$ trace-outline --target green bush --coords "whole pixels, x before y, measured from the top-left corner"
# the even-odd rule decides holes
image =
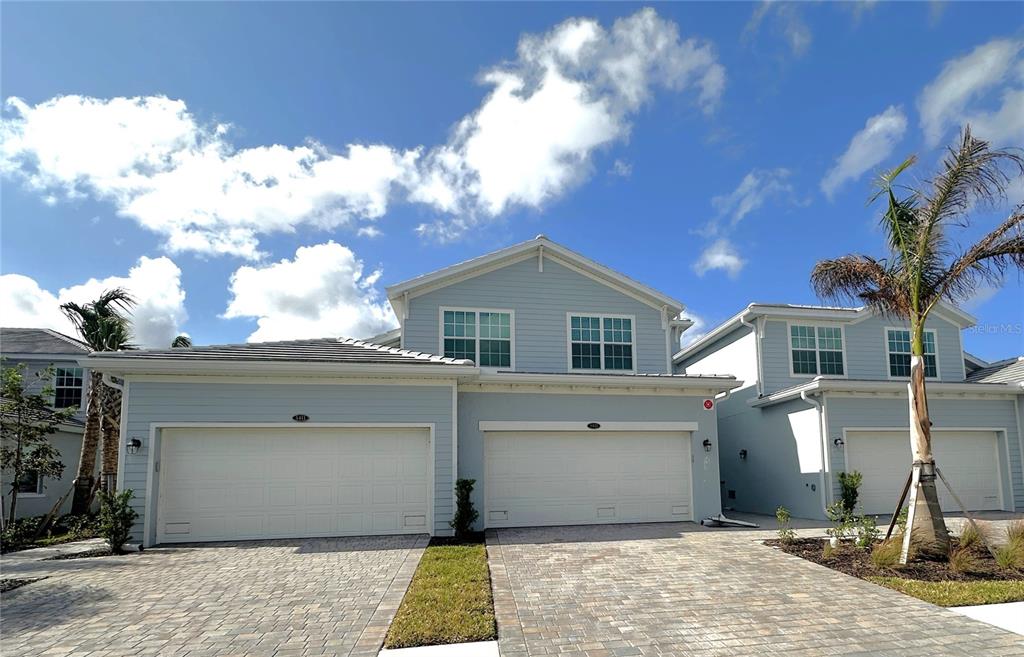
[[[61,524],[65,527],[68,534],[75,540],[81,540],[96,537],[99,532],[99,521],[96,515],[88,514],[81,514],[75,515],[69,514],[61,518]]]
[[[835,501],[826,508],[826,513],[833,526],[826,530],[827,535],[841,541],[848,537],[851,533],[853,526],[853,516],[846,509],[844,505],[841,501]]]
[[[854,529],[856,533],[855,545],[861,548],[869,548],[878,540],[880,533],[876,523],[876,519],[871,516],[865,515],[854,518]]]
[[[790,512],[783,506],[779,506],[776,511],[776,516],[778,528],[778,532],[779,540],[784,544],[792,543],[796,539],[796,534],[790,524],[791,518]]]
[[[472,528],[479,515],[471,500],[471,494],[475,484],[475,479],[460,479],[456,480],[456,510],[453,518],[450,522],[450,526],[454,529],[457,538],[464,538],[472,533]]]
[[[996,548],[994,552],[995,561],[999,567],[1005,570],[1020,570],[1024,569],[1024,542],[1020,541],[1012,541],[1004,546]]]
[[[896,518],[896,522],[900,535],[906,532],[909,515],[909,506],[904,506],[900,511]]]
[[[99,497],[100,501],[99,518],[99,534],[109,542],[111,550],[117,554],[121,553],[124,545],[129,538],[131,529],[138,514],[129,504],[134,494],[130,488],[119,492],[109,493],[100,490]]]
[[[1024,520],[1013,520],[1008,523],[1006,531],[1008,540],[1009,543],[1018,542],[1024,543]]]
[[[8,521],[0,537],[0,542],[4,551],[7,551],[22,548],[30,544],[42,519],[42,516],[24,517]]]
[[[853,471],[849,473],[841,472],[838,474],[841,490],[841,502],[844,509],[850,514],[854,513],[859,493],[859,488],[863,479],[862,474],[857,471]]]

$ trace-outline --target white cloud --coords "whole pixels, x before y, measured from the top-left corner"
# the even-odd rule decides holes
[[[702,338],[707,332],[707,321],[701,316],[688,311],[684,315],[693,322],[692,326],[681,334],[680,339],[680,347],[684,348]]]
[[[383,235],[383,232],[377,227],[372,225],[368,225],[358,229],[357,234],[358,236],[370,238],[371,239],[379,237]]]
[[[804,21],[797,3],[789,2],[780,2],[773,0],[763,0],[754,10],[744,29],[743,35],[744,39],[751,39],[759,32],[763,23],[767,20],[771,21],[773,31],[781,35],[787,43],[792,54],[797,57],[802,56],[809,48],[813,40],[813,36],[809,27]]]
[[[593,151],[629,135],[631,117],[651,99],[656,89],[691,93],[695,104],[710,114],[724,90],[725,72],[709,42],[680,38],[677,25],[646,8],[605,28],[591,19],[570,19],[544,34],[522,36],[516,60],[490,69],[480,79],[491,90],[479,107],[456,122],[450,141],[432,148],[403,148],[380,144],[350,144],[338,150],[313,140],[296,147],[276,144],[239,148],[232,143],[230,124],[202,121],[180,100],[160,96],[102,99],[69,94],[33,105],[10,97],[7,115],[0,123],[0,173],[18,177],[47,202],[89,196],[112,203],[118,213],[165,237],[166,249],[261,259],[259,236],[306,227],[331,229],[384,216],[395,199],[427,204],[446,217],[422,227],[422,231],[452,238],[473,225],[519,207],[539,208],[589,176]]]
[[[767,202],[772,200],[787,199],[796,203],[794,187],[788,182],[790,170],[783,168],[755,169],[745,175],[736,189],[727,194],[714,196],[711,202],[717,213],[699,232],[708,237],[730,232],[749,214],[759,209]]]
[[[734,246],[727,238],[722,238],[715,241],[706,247],[693,267],[698,276],[704,276],[708,271],[724,270],[730,278],[736,278],[746,263]]]
[[[629,178],[632,174],[633,168],[632,164],[620,159],[616,159],[608,173],[612,175]]]
[[[977,135],[1000,145],[1018,143],[1024,140],[1024,77],[1024,61],[1021,57],[1024,40],[995,39],[977,47],[966,55],[946,62],[938,76],[922,90],[917,103],[920,116],[920,122],[927,144],[933,148],[946,137],[950,130],[968,122],[975,124]],[[994,98],[1000,101],[997,109],[992,110]]]
[[[904,135],[907,127],[907,119],[901,107],[890,106],[883,112],[868,119],[863,129],[854,135],[845,151],[821,181],[821,188],[825,195],[831,200],[836,192],[845,182],[857,180],[861,175],[879,164],[889,157]]]
[[[86,282],[61,289],[55,294],[40,287],[33,278],[17,274],[0,275],[0,312],[5,326],[51,328],[70,335],[76,335],[74,327],[60,311],[59,305],[67,302],[87,303],[96,299],[106,290],[123,287],[136,299],[137,305],[131,310],[133,341],[137,346],[152,348],[168,347],[187,318],[185,307],[185,293],[181,286],[181,271],[173,261],[165,257],[154,258],[142,257],[125,277],[114,276],[103,279],[90,279]]]
[[[379,270],[364,275],[364,265],[348,247],[331,242],[296,249],[294,260],[285,259],[262,266],[243,266],[232,275],[230,285],[231,297],[224,318],[256,318],[258,328],[247,339],[252,342],[328,337],[363,337],[381,333],[398,325],[388,303],[381,299],[375,286],[381,274]]]

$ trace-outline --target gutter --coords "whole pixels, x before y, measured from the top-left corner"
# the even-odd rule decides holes
[[[738,320],[741,325],[749,327],[751,330],[755,340],[755,356],[757,363],[757,372],[758,376],[757,387],[758,399],[763,395],[764,378],[763,373],[761,338],[759,334],[759,320],[751,313],[752,305],[747,308],[745,313],[741,314]],[[747,319],[748,315],[754,317],[754,324]]]
[[[800,399],[814,407],[817,412],[819,438],[818,442],[819,446],[821,470],[820,471],[820,485],[821,489],[820,493],[823,513],[828,507],[826,491],[826,462],[827,452],[824,443],[826,433],[823,426],[823,406],[821,402],[812,398],[808,395],[806,390],[800,392]]]
[[[844,379],[825,378],[818,376],[805,384],[767,395],[763,398],[752,400],[749,404],[754,407],[768,406],[801,397],[804,392],[813,393],[821,391],[844,392],[881,392],[906,393],[906,382],[897,380],[887,381],[851,381]],[[960,394],[987,394],[1010,395],[1019,393],[1014,384],[984,383],[932,382],[928,384],[929,392]]]
[[[235,375],[240,374],[265,375],[296,375],[347,376],[354,375],[386,378],[397,376],[405,377],[418,375],[427,378],[466,378],[476,376],[480,370],[474,365],[358,363],[347,363],[316,361],[285,361],[249,360],[245,361],[225,360],[163,359],[120,357],[88,357],[78,359],[79,365],[103,372],[105,377],[109,375],[146,374],[212,375]]]
[[[649,376],[630,374],[620,375],[537,374],[509,372],[482,372],[470,382],[479,383],[573,386],[617,388],[688,389],[711,390],[717,393],[726,392],[743,384],[739,381],[732,377],[676,376]]]

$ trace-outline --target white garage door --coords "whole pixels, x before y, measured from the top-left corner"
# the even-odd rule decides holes
[[[376,534],[420,533],[428,531],[429,434],[427,429],[305,428],[259,428],[251,429],[193,428],[163,430],[160,460],[157,543]]]
[[[938,466],[969,510],[998,510],[1002,508],[1000,496],[1000,475],[997,437],[994,431],[933,431],[933,449]],[[881,432],[848,432],[846,441],[847,469],[860,471],[864,477],[859,496],[865,514],[891,514],[910,468],[912,458],[908,433],[893,431]],[[959,507],[939,480],[940,505],[947,511],[957,511]]]
[[[497,432],[485,434],[485,512],[487,527],[531,526],[692,520],[689,433],[651,432],[532,432]]]

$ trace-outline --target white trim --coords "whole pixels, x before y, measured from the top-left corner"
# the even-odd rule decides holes
[[[612,421],[608,422],[599,422],[600,428],[592,429],[587,426],[590,422],[580,421],[480,421],[478,427],[481,432],[522,432],[536,431],[555,432],[559,431],[582,432],[621,432],[625,431],[638,432],[696,432],[699,426],[697,422]]]
[[[567,371],[571,373],[584,373],[602,372],[632,374],[637,374],[639,356],[637,346],[637,324],[636,315],[578,311],[567,311],[566,316],[566,324]],[[600,355],[599,359],[601,367],[597,369],[593,368],[572,368],[572,354],[571,319],[573,317],[597,317],[599,321]],[[605,369],[605,352],[604,319],[629,319],[631,323],[630,333],[631,337],[632,368],[628,370]],[[613,342],[609,344],[626,344]]]
[[[520,373],[512,372],[490,373],[483,372],[471,383],[494,384],[527,384],[589,388],[618,388],[653,389],[660,388],[714,390],[721,392],[736,388],[743,383],[733,377],[717,376],[655,375],[631,374],[627,373],[617,374]],[[460,383],[460,387],[467,385]]]
[[[959,329],[957,333],[960,357],[958,358],[962,376],[960,380],[966,380],[967,374],[966,362],[964,356],[965,353],[963,345],[963,329]],[[938,350],[938,346],[936,343],[936,353]]]
[[[461,339],[457,337],[444,335],[444,311],[474,313],[475,319],[475,362],[479,367],[480,353],[480,313],[505,314],[510,315],[510,365],[506,367],[499,367],[493,366],[481,367],[482,371],[514,370],[516,366],[515,356],[516,352],[515,310],[511,309],[481,308],[452,306],[438,306],[438,354],[443,356],[445,352],[444,341],[447,337],[451,339]]]
[[[818,377],[806,383],[776,392],[748,402],[750,406],[758,407],[767,406],[800,397],[801,392],[828,391],[839,396],[858,396],[877,397],[882,396],[905,397],[907,393],[906,382],[896,380],[850,380],[823,378]],[[981,398],[990,399],[995,396],[1009,399],[1018,394],[1020,390],[1012,384],[984,383],[968,383],[932,381],[928,384],[929,395],[940,396],[955,396],[961,398]]]
[[[1020,404],[1022,396],[1017,394],[1014,399],[1014,405],[1018,443],[1018,446],[1020,453],[1022,468],[1021,475],[1022,479],[1022,483],[1024,483],[1024,430],[1021,425],[1021,415]],[[1016,510],[1016,500],[1014,497],[1014,510]],[[1012,472],[1011,474],[1011,483],[1012,481]]]
[[[645,388],[588,386],[548,384],[490,383],[471,383],[458,385],[459,393],[508,394],[546,394],[621,396],[640,396],[713,397],[724,391],[713,389]]]
[[[159,450],[163,449],[161,433],[165,429],[200,428],[225,429],[260,428],[298,430],[314,428],[330,428],[355,429],[359,428],[378,429],[396,428],[427,429],[429,433],[428,444],[428,474],[427,527],[431,536],[435,536],[435,463],[437,459],[435,435],[436,423],[366,422],[309,422],[300,424],[292,422],[152,422],[149,426],[149,460],[147,472],[146,507],[144,526],[143,547],[151,547],[155,542],[156,533],[151,533],[153,516],[159,516],[160,506],[159,492],[155,504],[152,495],[154,478],[156,471],[156,441],[159,436],[161,443]]]
[[[825,508],[834,501],[831,460],[831,444],[828,438],[829,428],[827,394],[823,391],[820,396],[822,405],[821,412],[820,437],[823,449],[826,478],[828,483],[825,494]]]
[[[174,357],[165,359],[130,357],[106,357],[98,356],[80,359],[79,363],[83,366],[121,377],[128,374],[144,373],[151,374],[202,374],[221,375],[225,373],[265,375],[319,375],[327,377],[340,377],[351,375],[377,376],[381,378],[417,376],[428,377],[468,377],[480,370],[473,364],[425,364],[345,363],[325,361],[303,362],[295,361],[225,360],[200,360]]]
[[[455,482],[459,479],[458,462],[458,389],[457,384],[452,383],[452,416],[451,420],[452,448],[452,481],[453,509],[455,502]]]
[[[786,321],[786,333],[785,340],[788,353],[789,369],[790,378],[813,378],[819,376],[832,379],[848,379],[848,363],[844,325],[834,322],[802,322]],[[817,372],[813,374],[807,374],[795,373],[793,357],[792,330],[793,326],[813,328],[814,336],[816,367]],[[818,341],[818,327],[827,328],[836,328],[840,329],[841,351],[843,374],[821,374],[821,368],[820,349]],[[800,349],[804,351],[809,349]]]
[[[118,491],[123,491],[126,466],[126,443],[128,439],[127,431],[128,419],[129,395],[130,386],[128,380],[125,380],[122,387],[122,391],[119,446],[118,444],[116,487]]]
[[[1007,508],[1002,471],[1005,467],[1010,485],[1010,499],[1013,500],[1013,474],[1008,449],[1008,430],[1004,427],[931,427],[932,433],[940,432],[989,433],[996,433],[996,443],[995,448],[997,464],[1000,470],[997,477],[999,497],[999,505],[1002,511],[1013,511],[1013,503]],[[864,427],[854,426],[842,428],[844,463],[844,471],[848,471],[848,433],[897,432],[909,435],[909,427]],[[1000,453],[999,444],[999,433],[1002,433],[1006,454],[1005,460]]]
[[[358,377],[294,376],[244,377],[225,375],[150,374],[130,374],[124,377],[126,381],[165,383],[215,383],[257,385],[273,384],[278,385],[308,385],[409,386],[429,387],[434,386],[446,387],[457,381],[458,377],[424,379],[392,377]]]
[[[883,326],[884,351],[885,359],[884,363],[886,376],[889,380],[900,381],[909,381],[910,376],[896,376],[891,373],[889,344],[888,335],[888,331],[906,331],[911,334],[910,327]],[[925,375],[925,381],[942,381],[941,368],[939,360],[939,349],[938,334],[936,329],[925,328],[922,333],[932,333],[935,350],[934,356],[936,367],[936,375],[933,377]],[[912,334],[910,337],[912,342]]]

